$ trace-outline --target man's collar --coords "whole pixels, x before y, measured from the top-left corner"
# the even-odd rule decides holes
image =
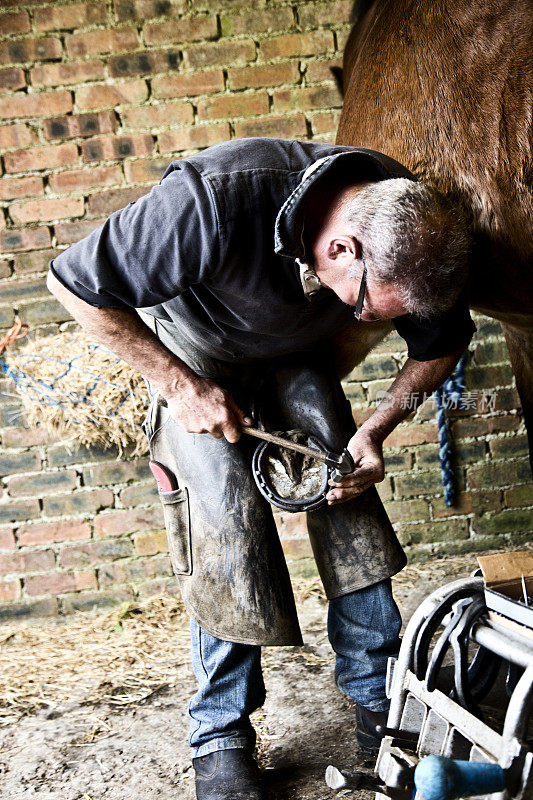
[[[416,178],[404,167],[393,159],[381,153],[364,148],[348,147],[332,147],[332,154],[311,163],[303,172],[299,183],[280,209],[276,219],[274,249],[277,254],[302,260],[306,257],[301,237],[304,210],[309,190],[326,174],[332,174],[337,168],[345,180],[353,175],[354,183],[364,180],[381,180],[399,177],[406,177],[416,181]],[[302,276],[302,283],[305,292],[305,284]],[[313,269],[306,266],[313,274]]]

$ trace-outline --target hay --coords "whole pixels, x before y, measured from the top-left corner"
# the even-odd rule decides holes
[[[120,708],[138,705],[156,693],[173,687],[180,678],[180,666],[184,668],[189,659],[187,616],[180,601],[169,596],[136,603],[125,603],[110,612],[97,615],[79,615],[64,622],[54,621],[45,624],[20,627],[20,623],[4,627],[0,641],[0,726],[5,726],[40,710],[74,702],[95,706],[104,703]]]
[[[141,427],[148,404],[148,393],[143,377],[109,350],[91,341],[83,331],[73,331],[35,340],[9,349],[3,357],[6,374],[13,379],[22,399],[30,426],[41,425],[55,437],[75,439],[77,445],[110,447],[116,446],[120,453],[133,444],[132,456],[141,455],[147,451],[146,439]]]

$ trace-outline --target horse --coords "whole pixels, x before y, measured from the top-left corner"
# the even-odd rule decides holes
[[[344,51],[342,74],[344,100],[335,143],[362,146],[382,151],[404,164],[420,179],[437,188],[463,209],[472,232],[473,248],[468,287],[469,307],[501,322],[525,419],[532,470],[533,460],[533,2],[525,0],[356,0],[352,15],[353,26]],[[361,359],[390,328],[385,324],[359,337],[357,359]]]

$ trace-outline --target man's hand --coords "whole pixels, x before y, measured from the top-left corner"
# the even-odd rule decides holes
[[[169,411],[174,419],[188,432],[197,433],[209,433],[215,438],[225,437],[229,443],[236,443],[240,438],[243,426],[252,425],[252,420],[244,414],[238,406],[230,393],[208,379],[196,376],[176,383],[174,389],[163,393],[167,401]]]
[[[348,449],[354,460],[355,468],[353,472],[343,477],[341,481],[335,482],[331,479],[329,483],[332,488],[327,495],[328,505],[338,504],[354,498],[374,484],[382,481],[385,476],[382,443],[380,437],[374,437],[361,428],[352,438],[348,444]]]

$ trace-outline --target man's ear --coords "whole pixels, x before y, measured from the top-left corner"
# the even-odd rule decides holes
[[[327,251],[328,258],[331,260],[336,260],[340,258],[345,258],[351,262],[355,259],[359,258],[360,254],[360,246],[356,239],[352,236],[346,235],[339,235],[330,241]]]

